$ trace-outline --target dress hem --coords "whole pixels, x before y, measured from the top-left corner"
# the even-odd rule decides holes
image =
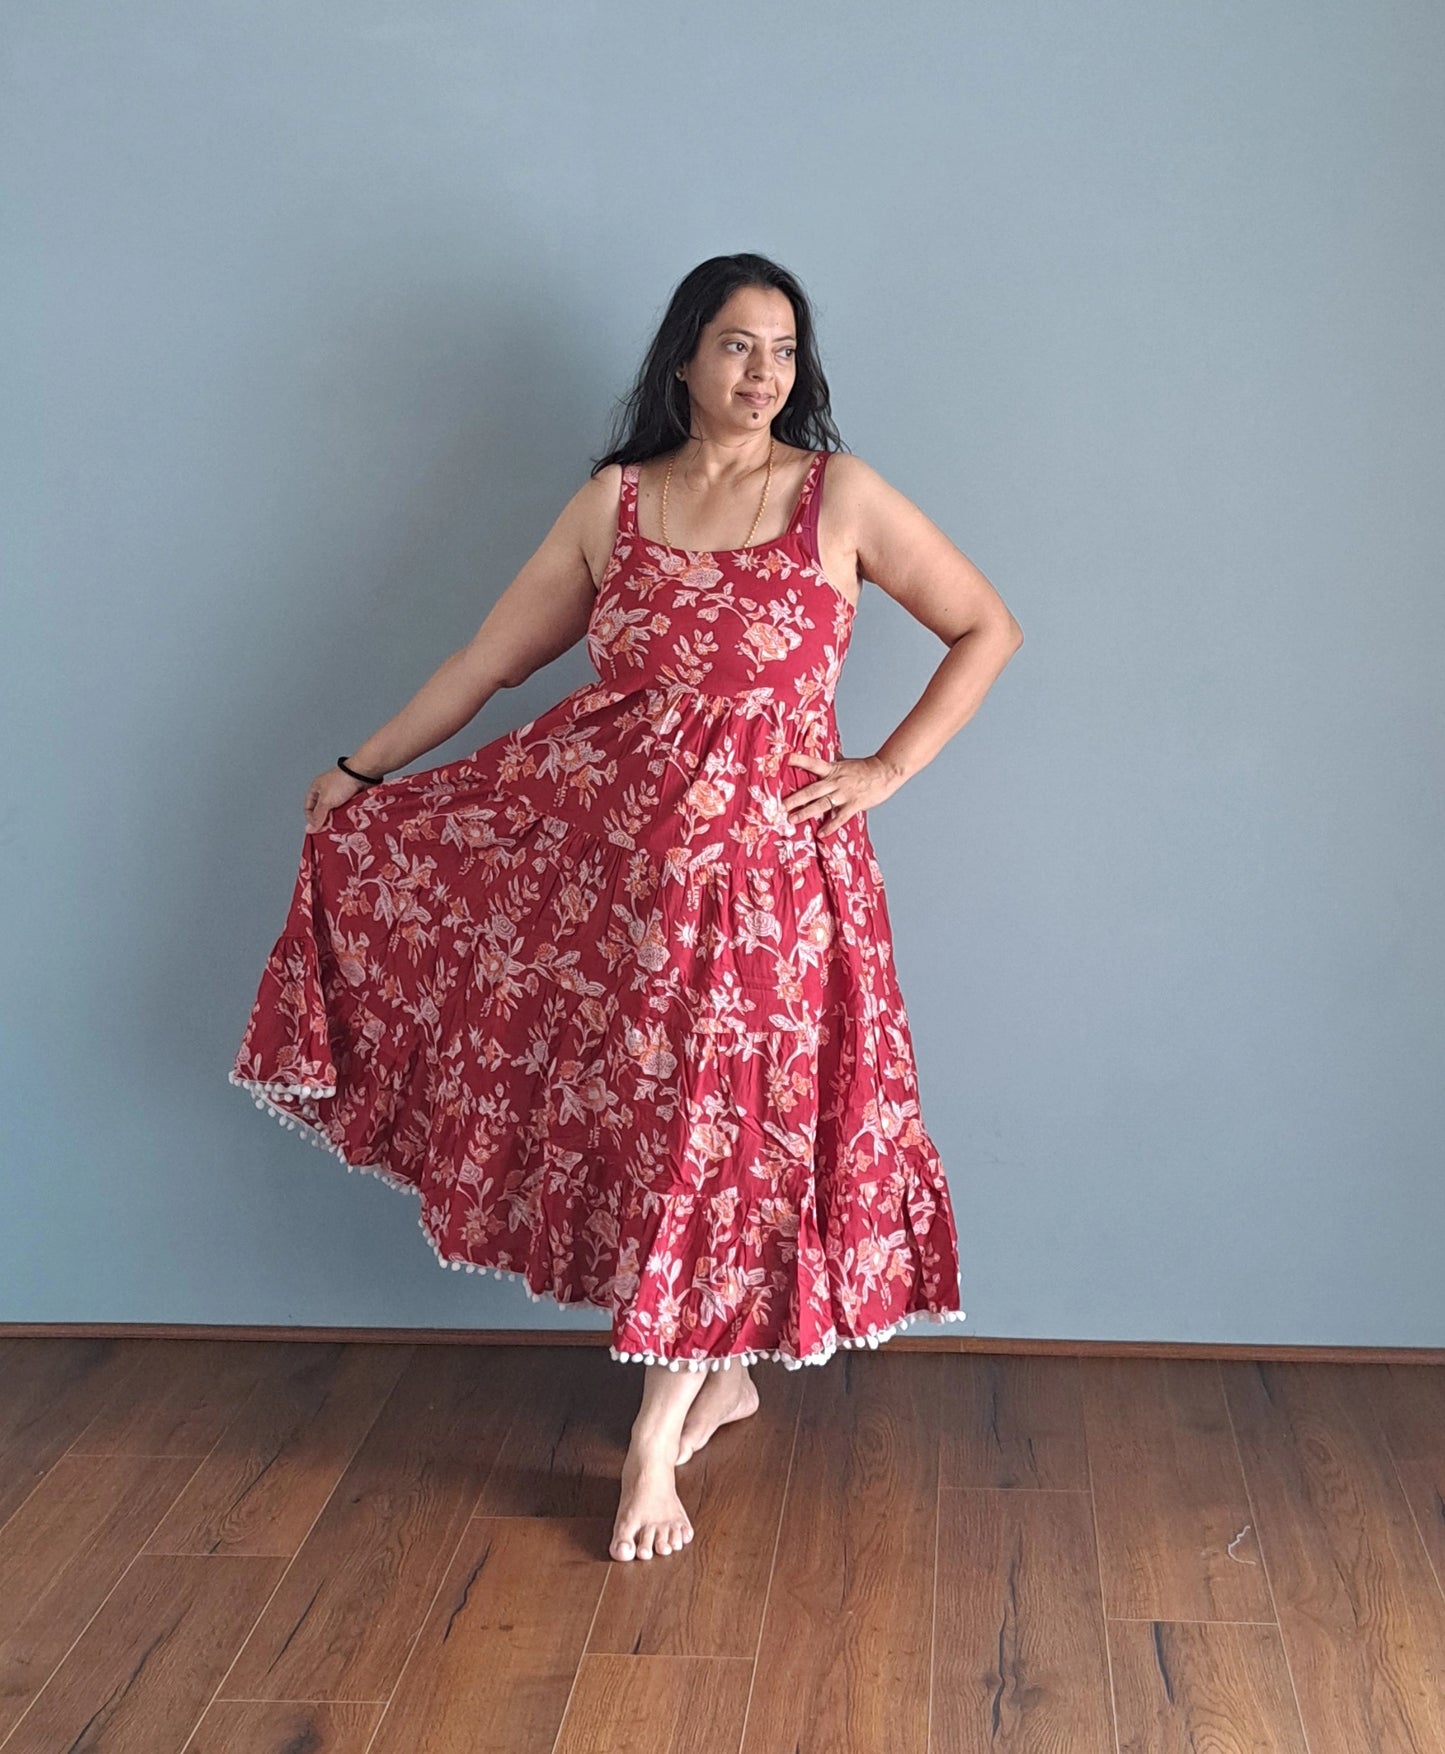
[[[835,1335],[822,1346],[802,1356],[779,1349],[747,1350],[724,1355],[697,1357],[663,1355],[650,1350],[632,1351],[608,1345],[613,1361],[662,1365],[672,1370],[713,1370],[765,1361],[781,1362],[789,1370],[826,1362],[839,1349],[867,1347],[873,1349],[913,1323],[926,1318],[944,1322],[966,1320],[965,1310],[928,1307],[908,1312],[882,1329],[872,1324],[864,1335],[852,1336]],[[312,1083],[272,1083],[242,1078],[232,1068],[227,1081],[250,1094],[255,1105],[270,1112],[284,1127],[300,1132],[310,1144],[329,1150],[348,1170],[373,1175],[391,1187],[422,1198],[421,1185],[380,1164],[352,1164],[324,1131],[272,1104],[269,1094],[311,1097],[334,1096],[334,1088]],[[551,1301],[563,1307],[585,1305],[611,1311],[611,1305],[589,1297],[565,1298],[553,1291],[536,1292],[521,1269],[493,1267],[445,1254],[426,1223],[424,1208],[418,1215],[418,1225],[441,1266],[520,1280],[530,1301]]]

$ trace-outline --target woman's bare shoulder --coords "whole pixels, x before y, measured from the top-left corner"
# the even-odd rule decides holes
[[[574,495],[568,509],[575,519],[579,542],[586,556],[595,587],[600,580],[617,536],[622,476],[622,465],[613,462],[604,465],[594,474],[589,475]]]
[[[830,452],[827,470],[829,484],[837,486],[839,499],[865,491],[874,483],[879,482],[883,479],[874,467],[855,453],[846,451]]]
[[[851,535],[864,520],[868,506],[876,504],[880,491],[886,493],[891,490],[878,471],[864,459],[851,452],[838,451],[830,454],[827,464],[824,500],[829,524],[835,531]]]
[[[923,517],[921,510],[874,466],[853,452],[833,454],[828,464],[828,499],[839,525],[854,531],[870,524],[905,522]]]
[[[609,543],[615,527],[621,487],[621,465],[610,462],[586,477],[576,489],[560,513],[558,522],[566,525],[582,540],[589,543],[601,538],[605,532]]]
[[[578,489],[578,498],[586,503],[615,508],[620,492],[622,476],[622,464],[611,462],[603,465],[595,474],[590,474]]]

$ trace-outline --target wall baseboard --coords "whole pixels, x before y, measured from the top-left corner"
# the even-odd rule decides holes
[[[491,1329],[302,1327],[290,1326],[121,1323],[0,1323],[0,1338],[139,1339],[173,1339],[421,1344],[464,1344],[484,1346],[607,1346],[610,1332]],[[878,1351],[931,1351],[1064,1357],[1186,1358],[1277,1362],[1438,1364],[1445,1360],[1445,1347],[1357,1347],[1224,1344],[1206,1342],[1108,1341],[900,1335],[881,1344]]]

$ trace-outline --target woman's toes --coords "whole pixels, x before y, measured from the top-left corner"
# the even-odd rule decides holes
[[[633,1541],[627,1537],[614,1541],[612,1551],[614,1558],[621,1560],[632,1560],[635,1555],[635,1547]]]

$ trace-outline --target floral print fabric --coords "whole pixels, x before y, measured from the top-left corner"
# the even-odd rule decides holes
[[[875,1344],[917,1316],[959,1320],[957,1239],[942,1163],[922,1121],[909,1025],[895,974],[883,882],[862,812],[825,836],[818,817],[793,823],[781,800],[817,777],[789,759],[799,749],[833,760],[840,752],[833,700],[856,612],[823,574],[816,548],[817,504],[827,453],[815,453],[788,531],[775,541],[720,553],[678,550],[639,536],[636,465],[623,468],[617,534],[585,635],[598,678],[468,757],[363,789],[306,838],[285,927],[269,956],[229,1080],[346,1163],[420,1196],[420,1225],[442,1264],[522,1277],[530,1295],[609,1309],[612,1357],[698,1368],[762,1358],[821,1363],[839,1346]]]

